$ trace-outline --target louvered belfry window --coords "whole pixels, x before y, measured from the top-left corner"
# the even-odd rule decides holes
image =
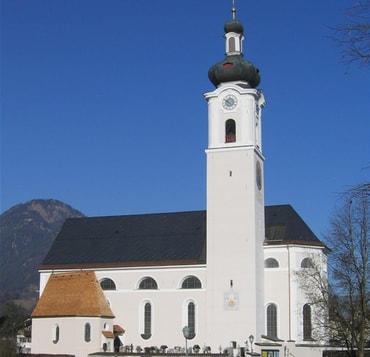
[[[228,119],[225,124],[225,142],[228,143],[235,142],[236,140],[236,125],[235,120],[231,119]]]

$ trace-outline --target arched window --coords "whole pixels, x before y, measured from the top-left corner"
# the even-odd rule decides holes
[[[112,280],[108,278],[104,278],[100,281],[100,285],[103,291],[104,290],[116,290],[116,286],[113,280]]]
[[[143,316],[144,318],[143,323],[144,329],[143,327],[143,332],[140,336],[144,339],[148,339],[151,337],[152,331],[152,307],[150,303],[148,302],[147,301],[144,305],[144,312]]]
[[[184,289],[199,289],[201,288],[201,284],[200,280],[196,277],[195,276],[191,276],[187,278],[183,281],[181,288]]]
[[[59,339],[59,335],[60,331],[58,323],[57,325],[56,323],[53,327],[52,334],[52,341],[54,344],[58,343]]]
[[[264,263],[264,267],[267,268],[278,268],[279,266],[279,262],[274,258],[267,258]]]
[[[312,260],[309,258],[304,258],[301,263],[301,268],[313,268],[314,266]]]
[[[306,340],[312,340],[312,328],[311,311],[311,307],[309,304],[305,304],[303,307],[303,339]]]
[[[234,37],[230,37],[228,42],[229,46],[229,52],[235,52],[235,39]]]
[[[154,279],[150,277],[147,277],[142,279],[139,285],[139,289],[158,289],[157,283]]]
[[[225,142],[228,143],[235,142],[236,140],[236,125],[235,120],[231,119],[228,119],[225,123]]]
[[[90,323],[86,323],[85,326],[84,334],[84,338],[85,342],[90,342],[91,340],[91,327]]]
[[[195,329],[195,306],[194,302],[189,302],[187,308],[187,316],[189,331],[189,338],[187,339],[192,339],[194,338],[196,334]]]
[[[267,336],[273,338],[277,338],[277,306],[274,304],[270,304],[267,306],[266,313],[266,320],[267,324],[266,328],[267,332]]]

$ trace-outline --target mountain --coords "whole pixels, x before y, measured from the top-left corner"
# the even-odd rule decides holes
[[[7,300],[15,300],[23,306],[26,310],[30,311],[33,307],[38,296],[39,277],[38,268],[51,246],[66,219],[74,217],[85,217],[82,213],[74,209],[65,203],[51,199],[36,199],[25,203],[14,206],[5,212],[0,217],[0,309]]]

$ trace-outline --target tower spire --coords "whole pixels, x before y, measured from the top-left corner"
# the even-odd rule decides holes
[[[235,0],[232,0],[232,19],[235,20],[236,18],[236,13]]]
[[[222,83],[240,81],[244,82],[247,87],[253,88],[257,87],[260,82],[260,77],[259,70],[251,62],[244,60],[242,45],[244,38],[244,28],[241,22],[236,19],[236,9],[235,4],[236,0],[232,0],[232,19],[226,22],[224,26],[225,36],[225,56],[224,60],[216,64],[209,69],[208,75],[210,80],[216,87],[222,84]]]

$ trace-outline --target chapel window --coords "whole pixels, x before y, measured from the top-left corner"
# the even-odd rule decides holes
[[[305,304],[303,307],[303,339],[306,340],[312,340],[312,324],[311,307],[309,304]]]
[[[52,341],[54,344],[58,343],[59,339],[60,329],[58,324],[56,324],[53,326],[52,335]]]
[[[267,258],[264,263],[264,267],[267,268],[278,268],[279,266],[279,262],[274,258]]]
[[[195,306],[194,302],[189,302],[187,308],[187,313],[189,332],[189,338],[187,339],[193,339],[195,336],[196,335],[195,330]]]
[[[269,304],[267,307],[266,312],[267,332],[267,336],[273,338],[277,338],[277,306],[274,304]]]
[[[184,289],[199,289],[201,288],[201,284],[200,280],[197,277],[193,276],[189,276],[191,277],[187,277],[183,282],[181,288]]]
[[[116,290],[116,286],[113,280],[108,278],[104,278],[100,281],[100,285],[102,289],[103,290]]]
[[[313,268],[314,266],[312,260],[309,258],[304,258],[301,263],[301,268]]]
[[[154,279],[150,277],[147,277],[142,279],[139,285],[139,289],[158,289],[158,287],[157,283]]]
[[[85,342],[90,342],[91,340],[91,327],[90,323],[86,323],[84,329],[84,338]]]
[[[143,318],[144,316],[144,322],[143,320],[144,325],[143,334],[141,334],[141,336],[142,338],[147,340],[148,339],[151,337],[152,329],[152,307],[150,303],[148,302],[147,301],[144,305],[144,313]]]

